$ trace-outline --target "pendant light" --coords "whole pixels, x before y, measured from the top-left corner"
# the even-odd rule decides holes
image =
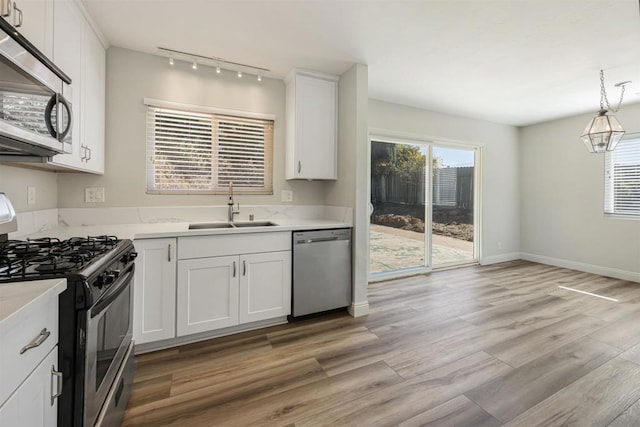
[[[597,116],[592,119],[587,125],[581,137],[582,140],[590,153],[599,153],[607,151],[613,151],[626,132],[615,116],[607,114],[609,109],[614,112],[619,111],[622,103],[625,87],[630,81],[621,82],[614,85],[621,88],[621,93],[619,102],[617,108],[613,109],[610,105],[607,96],[604,84],[604,71],[600,69],[601,98],[600,96],[600,109]],[[605,110],[605,103],[607,108]]]

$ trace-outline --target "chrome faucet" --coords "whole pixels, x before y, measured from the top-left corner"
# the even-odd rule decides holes
[[[230,180],[229,185],[229,191],[228,212],[228,221],[231,223],[235,222],[234,221],[234,215],[236,215],[240,213],[239,202],[237,205],[237,209],[234,209],[233,190],[233,184]]]

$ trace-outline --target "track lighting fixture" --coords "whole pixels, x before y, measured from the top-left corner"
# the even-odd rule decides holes
[[[157,47],[164,55],[169,57],[169,64],[174,65],[176,59],[180,61],[191,62],[193,70],[197,70],[199,65],[203,65],[215,68],[216,74],[221,74],[222,70],[235,71],[238,78],[242,78],[245,71],[251,75],[255,75],[258,82],[262,82],[262,74],[270,72],[269,69],[236,62],[229,61],[218,57],[212,57],[161,47]]]

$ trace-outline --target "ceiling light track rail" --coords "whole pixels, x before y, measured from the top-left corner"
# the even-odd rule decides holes
[[[271,71],[270,69],[231,61],[218,57],[208,56],[162,47],[158,47],[158,49],[164,52],[177,59],[181,59],[191,61],[198,61],[196,60],[211,62],[215,64],[214,66],[221,66],[226,65],[230,67],[240,67],[246,69],[254,70],[261,73],[266,73]]]

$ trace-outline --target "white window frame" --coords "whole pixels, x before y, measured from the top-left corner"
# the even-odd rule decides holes
[[[147,149],[146,163],[147,167],[147,194],[226,194],[228,190],[228,184],[219,185],[218,180],[220,171],[217,164],[219,155],[215,151],[216,143],[223,144],[217,139],[216,128],[216,123],[226,120],[230,122],[236,120],[258,120],[271,121],[270,138],[265,140],[264,151],[264,184],[260,187],[243,187],[241,183],[234,181],[233,187],[235,193],[244,194],[273,194],[273,153],[275,116],[270,114],[254,113],[181,103],[148,98],[144,98],[144,103],[147,107],[146,117],[147,125],[146,145]],[[150,121],[151,109],[164,109],[177,111],[196,116],[211,117],[212,123],[211,186],[206,189],[189,188],[185,189],[159,189],[155,187],[155,170],[154,166],[155,150],[155,145],[153,130]]]
[[[640,197],[634,197],[623,199],[622,191],[616,191],[616,185],[620,186],[622,182],[640,185],[640,133],[634,134],[627,134],[618,144],[615,150],[611,152],[605,152],[604,161],[604,213],[606,217],[616,218],[633,219],[640,220]],[[614,171],[614,166],[615,162],[626,162],[628,169],[625,171]]]

